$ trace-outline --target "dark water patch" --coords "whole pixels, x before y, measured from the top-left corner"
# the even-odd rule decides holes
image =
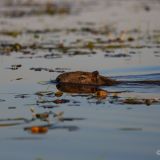
[[[42,104],[49,103],[62,104],[69,103],[70,101],[70,99],[61,99],[49,100],[45,99],[47,100],[43,99],[45,100],[42,99],[40,99],[35,102],[38,104]]]
[[[8,107],[8,109],[16,109],[16,107],[15,106],[12,106]]]
[[[159,58],[160,56],[160,55],[155,55],[155,57]]]
[[[129,127],[126,127],[118,129],[121,131],[142,131],[144,129],[140,128],[135,128]]]
[[[5,102],[7,100],[1,99],[0,98],[0,102]]]
[[[115,77],[115,79],[121,78],[122,79],[124,75],[124,79],[126,74],[126,76],[127,76],[125,80],[129,80],[128,79],[131,75],[134,79],[134,76],[143,76],[152,74],[151,75],[150,79],[151,78],[153,73],[153,78],[160,79],[160,78],[156,78],[157,76],[160,77],[159,75],[160,67],[159,65],[149,65],[149,66],[133,67],[122,68],[106,69],[102,69],[102,71],[101,71],[104,75],[107,74],[111,74],[109,75],[115,74],[118,76],[112,76],[113,78]],[[133,73],[133,75],[130,74]]]
[[[2,123],[1,122],[0,127],[7,127],[14,126],[22,124],[23,123],[19,123],[15,122],[16,123],[12,122],[14,123]]]
[[[11,138],[7,138],[10,140],[17,140],[24,141],[22,140],[27,141],[39,140],[43,140],[45,138],[43,137],[44,138],[40,137],[13,137]]]
[[[80,94],[73,94],[70,96],[75,97],[89,97],[89,95],[87,94],[82,94],[84,93]]]
[[[21,59],[33,59],[35,57],[31,56],[26,56],[28,57],[24,56],[20,56],[16,58]]]
[[[39,108],[50,109],[59,108],[61,106],[55,105],[42,105],[38,107],[41,107]]]
[[[106,54],[103,56],[108,57],[116,58],[127,57],[131,57],[131,55],[123,53],[119,53],[117,54]]]
[[[43,56],[43,58],[48,59],[63,58],[62,57],[60,54],[50,53],[52,54],[47,54]]]
[[[57,126],[53,126],[49,128],[51,129],[56,130],[58,129],[67,130],[70,132],[79,130],[79,127],[78,127],[74,125],[61,125]]]
[[[9,122],[14,121],[19,122],[20,125],[20,122],[23,123],[28,123],[33,121],[33,119],[29,119],[22,117],[19,117],[15,118],[6,118],[0,119],[0,122]]]
[[[60,118],[59,121],[74,121],[85,120],[85,118],[81,118],[69,117],[62,117],[64,118]]]
[[[160,73],[149,73],[151,74],[146,74],[132,75],[118,76],[114,76],[113,78],[121,80],[121,79],[128,80],[128,79],[131,80],[135,80],[133,81],[140,80],[151,80],[152,83],[152,79],[154,81],[158,80],[156,81],[160,80]],[[159,69],[157,67],[159,67],[158,65],[156,68]]]
[[[158,98],[142,98],[131,96],[126,98],[124,97],[119,97],[115,99],[114,97],[114,100],[111,96],[108,101],[110,102],[108,103],[114,104],[129,105],[144,105],[148,106],[159,105],[160,103],[160,99]]]
[[[37,67],[31,67],[30,70],[37,71],[45,71],[50,72],[63,73],[67,70],[70,70],[67,68],[57,68],[53,69],[51,68]]]
[[[63,73],[65,71],[59,71],[49,68],[36,67],[32,67],[31,69],[30,67],[30,70],[37,71],[41,71],[54,72],[59,72]]]
[[[46,54],[42,56],[39,55],[38,57],[38,55],[34,57],[32,55],[32,58],[40,58],[49,59],[62,58],[62,55],[53,53],[49,53],[51,54]],[[23,58],[22,55],[21,58]],[[20,58],[20,57],[19,56],[19,58]],[[24,56],[24,58],[25,58],[25,57]],[[27,57],[26,56],[26,58],[27,58]],[[29,56],[29,58],[30,58],[30,57]]]
[[[24,78],[18,78],[10,80],[11,81],[19,81],[23,79]]]
[[[148,88],[150,86],[160,86],[160,80],[136,80],[134,81],[120,81],[120,84],[132,86],[133,85],[137,87],[138,86],[146,86],[147,84]]]
[[[29,98],[31,96],[28,94],[17,94],[19,95],[15,95],[14,98],[19,98],[24,99],[25,98]]]
[[[74,107],[75,106],[79,107],[80,106],[82,105],[78,104],[69,104],[68,106]]]
[[[17,117],[19,118],[8,118],[0,119],[0,127],[7,127],[19,125],[30,123],[34,121],[34,119],[29,119],[21,117]]]

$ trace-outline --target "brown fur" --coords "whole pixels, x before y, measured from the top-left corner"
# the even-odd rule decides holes
[[[105,85],[109,86],[114,85],[118,83],[117,81],[104,76],[99,75],[99,72],[98,71],[90,72],[78,71],[74,71],[76,72],[67,72],[59,75],[56,79],[57,82],[62,83],[75,84],[92,85],[100,86]]]

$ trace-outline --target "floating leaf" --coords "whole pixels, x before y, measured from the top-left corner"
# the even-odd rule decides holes
[[[66,99],[57,99],[53,101],[53,102],[57,104],[66,103],[70,102],[70,100]]]
[[[22,48],[22,46],[18,43],[16,43],[12,45],[13,52],[14,51],[16,51],[17,52],[21,50]]]
[[[90,41],[90,42],[87,43],[86,46],[88,49],[93,50],[95,46],[94,47],[94,43]]]
[[[26,130],[32,133],[33,134],[46,134],[48,131],[48,127],[37,126],[33,126],[29,128],[25,128],[24,130]]]
[[[100,90],[96,92],[96,96],[99,98],[106,98],[108,96],[108,92],[104,90]]]
[[[63,94],[63,92],[59,91],[58,90],[55,94],[56,97],[61,97]]]

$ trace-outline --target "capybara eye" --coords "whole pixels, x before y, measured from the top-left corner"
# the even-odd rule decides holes
[[[60,82],[60,78],[57,78],[56,81],[59,82]]]

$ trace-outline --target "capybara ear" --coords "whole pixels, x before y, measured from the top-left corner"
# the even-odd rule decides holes
[[[97,71],[93,71],[92,74],[92,76],[97,77],[99,74],[99,72]]]

